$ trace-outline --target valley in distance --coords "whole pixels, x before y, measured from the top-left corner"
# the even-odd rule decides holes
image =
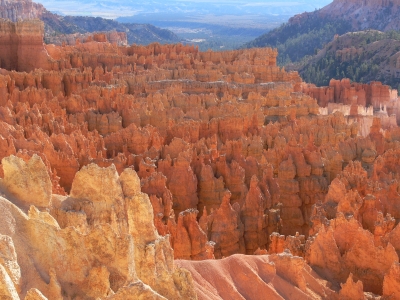
[[[179,2],[139,4],[133,2],[81,1],[80,8],[71,1],[50,1],[44,5],[27,0],[0,0],[0,298],[16,300],[75,299],[330,299],[400,299],[400,105],[397,87],[400,70],[398,40],[400,0],[307,1],[311,9],[302,2]],[[216,28],[227,37],[239,32],[243,39],[222,48],[204,51],[200,44],[215,34]],[[204,28],[209,36],[195,36],[200,28]],[[264,24],[264,15],[277,15]]]

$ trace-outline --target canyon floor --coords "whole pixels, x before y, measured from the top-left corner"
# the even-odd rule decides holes
[[[116,33],[94,34],[61,46],[43,44],[44,24],[38,20],[10,21],[0,20],[0,298],[5,299],[389,299],[400,299],[400,192],[400,136],[397,92],[378,82],[363,84],[332,80],[329,87],[318,87],[302,82],[297,72],[287,72],[276,65],[277,50],[265,48],[220,52],[200,52],[196,47],[180,45],[118,46]]]

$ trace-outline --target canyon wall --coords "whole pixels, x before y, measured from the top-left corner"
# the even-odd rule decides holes
[[[0,0],[0,18],[9,20],[15,22],[25,19],[37,19],[42,15],[45,10],[43,5],[31,1],[21,0]]]
[[[386,129],[400,124],[400,102],[397,90],[392,90],[389,86],[384,85],[380,82],[371,82],[367,84],[352,82],[348,79],[336,80],[332,78],[328,87],[317,87],[312,84],[308,84],[302,83],[300,91],[318,100],[318,105],[324,108],[328,108],[328,111],[323,109],[319,112],[323,114],[337,110],[342,111],[345,115],[355,117],[363,123],[370,123],[372,119],[364,116],[370,115],[381,118],[382,126]],[[363,130],[364,137],[369,133],[368,126],[367,130]]]
[[[339,80],[331,79],[328,87],[317,87],[311,84],[304,84],[302,87],[302,91],[317,99],[320,106],[325,107],[330,103],[341,103],[347,105],[352,105],[354,104],[364,106],[371,106],[377,109],[393,100],[397,100],[397,94],[393,94],[390,87],[379,82],[372,82],[367,84],[355,83],[356,82],[351,83],[350,79],[346,79]]]
[[[38,20],[21,21],[16,23],[4,20],[0,22],[0,67],[5,69],[18,71],[21,72],[25,71],[29,72],[37,68],[50,69],[51,59],[48,55],[43,45],[44,26],[42,22]]]

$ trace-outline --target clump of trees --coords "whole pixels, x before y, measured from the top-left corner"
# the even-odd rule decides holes
[[[299,70],[300,74],[306,82],[314,83],[319,86],[328,85],[331,78],[340,79],[345,78],[349,78],[353,81],[366,83],[370,81],[378,80],[395,88],[399,88],[400,82],[400,75],[389,73],[386,70],[395,63],[395,54],[400,51],[400,31],[381,32],[370,30],[348,34],[337,39],[328,44],[325,48],[326,51],[324,56],[320,55],[304,59]],[[344,60],[340,57],[336,55],[336,51],[347,47],[350,45],[356,49],[362,49],[361,53],[352,54],[349,59]],[[371,45],[376,42],[380,42],[379,44]]]
[[[278,56],[277,63],[282,66],[294,62],[298,62],[306,56],[315,54],[316,49],[321,49],[323,45],[331,41],[336,34],[344,34],[351,28],[351,24],[347,21],[343,20],[337,20],[323,19],[311,14],[305,19],[301,23],[297,24],[286,23],[275,29],[244,45],[245,48],[260,47],[270,47],[278,49]]]

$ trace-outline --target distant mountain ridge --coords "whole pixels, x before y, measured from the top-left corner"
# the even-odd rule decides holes
[[[48,12],[44,13],[41,18],[45,22],[48,35],[80,33],[103,31],[111,31],[115,30],[121,32],[126,32],[128,43],[131,44],[133,43],[146,45],[154,42],[165,43],[176,43],[182,40],[170,30],[159,28],[150,24],[122,23],[112,20],[98,17],[76,16],[61,16]]]
[[[303,13],[290,18],[288,22],[248,43],[243,47],[273,47],[278,48],[279,55],[278,62],[281,66],[291,62],[298,62],[306,56],[315,54],[317,50],[323,48],[324,44],[330,42],[335,34],[341,35],[350,32],[370,29],[374,29],[383,31],[396,30],[400,30],[400,0],[334,0],[332,3],[316,11]]]
[[[149,24],[120,23],[112,20],[98,17],[61,16],[48,11],[43,5],[28,0],[0,0],[0,18],[10,19],[11,21],[15,22],[21,19],[31,19],[40,18],[45,24],[45,40],[49,41],[54,40],[58,35],[79,33],[82,34],[90,32],[109,31],[113,31],[126,32],[128,43],[144,44],[145,45],[153,42],[166,43],[175,43],[180,41],[179,37],[169,30],[159,28]]]

